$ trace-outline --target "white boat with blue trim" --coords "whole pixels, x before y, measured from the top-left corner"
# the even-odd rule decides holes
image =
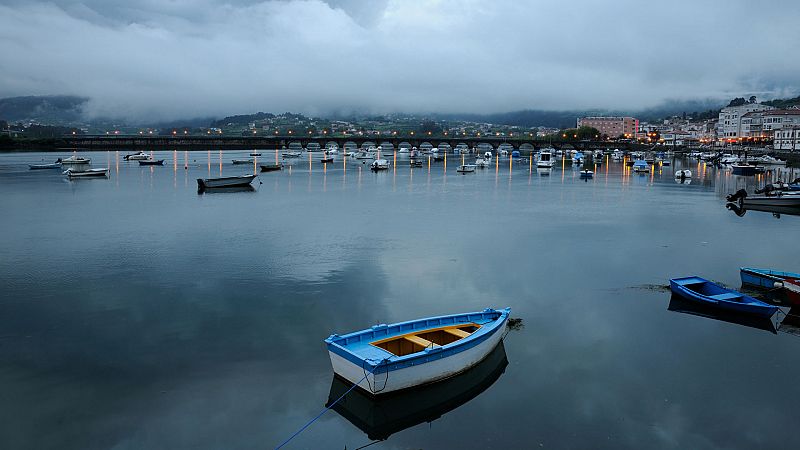
[[[342,335],[334,334],[325,339],[334,373],[372,395],[382,395],[439,381],[457,375],[482,361],[501,341],[507,326],[510,308],[498,310],[488,308],[482,311],[433,317],[392,324],[379,324],[368,329]]]

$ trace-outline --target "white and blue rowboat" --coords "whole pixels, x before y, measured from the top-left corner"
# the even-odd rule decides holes
[[[501,310],[487,309],[483,311],[434,317],[393,324],[379,324],[368,329],[343,335],[334,334],[325,339],[334,373],[372,395],[382,395],[439,381],[459,374],[479,363],[499,344],[505,331],[511,308]]]
[[[229,177],[209,178],[205,179],[197,178],[198,188],[202,190],[208,188],[240,187],[249,185],[257,177],[257,173],[252,175],[235,176]]]
[[[692,276],[688,277],[670,279],[670,287],[672,292],[688,300],[694,301],[711,306],[741,313],[765,317],[770,317],[777,311],[777,307],[758,300],[733,290],[727,289],[700,277]]]

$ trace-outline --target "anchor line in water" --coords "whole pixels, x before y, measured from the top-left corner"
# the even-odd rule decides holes
[[[352,386],[338,398],[333,402],[328,405],[318,414],[280,444],[273,450],[277,450],[283,447],[302,432],[306,429],[340,401],[348,394],[360,384],[360,382],[365,380],[369,374],[371,374],[387,359],[384,359],[373,369],[367,373],[365,368],[365,373],[364,377]],[[387,380],[388,378],[388,370],[387,372]]]

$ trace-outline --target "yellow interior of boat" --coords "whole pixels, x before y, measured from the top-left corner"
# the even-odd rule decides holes
[[[371,342],[371,344],[387,351],[397,356],[403,356],[422,351],[426,348],[431,348],[446,345],[467,337],[480,328],[480,324],[468,323],[430,329],[419,330],[402,335],[396,336],[381,340]]]

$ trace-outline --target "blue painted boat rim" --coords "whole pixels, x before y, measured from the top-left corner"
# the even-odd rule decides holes
[[[800,278],[800,273],[787,272],[781,271],[777,271],[769,269],[764,269],[748,267],[740,267],[740,272],[749,272],[754,274],[771,276],[774,277],[783,277]]]
[[[510,308],[499,310],[488,308],[483,311],[431,317],[392,324],[379,324],[367,329],[342,335],[334,334],[325,339],[328,350],[367,370],[373,370],[382,365],[388,371],[397,370],[441,359],[467,350],[481,343],[502,329],[510,314]],[[420,331],[458,323],[483,325],[469,336],[452,343],[403,356],[397,356],[383,349],[369,345],[374,341],[402,335],[412,331]],[[347,340],[358,338],[354,343],[360,344],[360,352],[353,351],[348,346]],[[479,324],[476,319],[490,320]],[[389,329],[395,329],[390,334]]]

